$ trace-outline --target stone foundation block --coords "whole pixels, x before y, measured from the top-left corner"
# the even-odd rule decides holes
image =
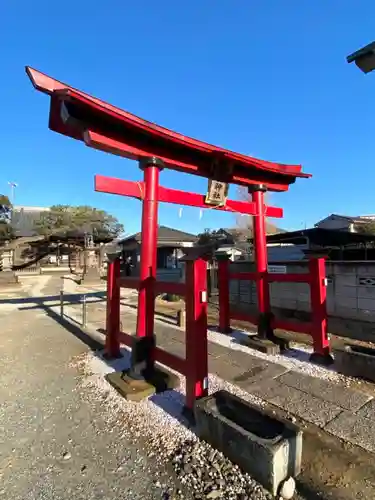
[[[155,367],[152,372],[148,373],[145,372],[143,378],[133,378],[128,370],[120,372],[113,372],[105,376],[107,380],[126,400],[138,402],[151,396],[154,394],[177,388],[179,385],[179,380],[178,376],[166,370],[159,367]]]
[[[334,349],[334,364],[337,371],[348,376],[359,377],[375,382],[375,349],[360,346],[348,345],[347,345]]]
[[[261,408],[225,391],[218,391],[212,395],[198,400],[195,406],[195,414],[197,434],[221,452],[253,477],[274,495],[277,495],[283,482],[290,477],[295,477],[300,473],[302,453],[302,432],[299,427],[286,420],[277,418]]]
[[[280,353],[280,346],[270,340],[261,338],[257,336],[247,336],[241,343],[246,346],[264,353],[274,355]]]

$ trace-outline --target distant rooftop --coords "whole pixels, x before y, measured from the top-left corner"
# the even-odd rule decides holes
[[[157,239],[159,244],[162,243],[167,244],[168,242],[172,243],[181,242],[189,242],[193,243],[197,240],[197,236],[193,234],[189,233],[176,229],[164,226],[158,226],[158,230]],[[122,239],[118,242],[121,244],[129,243],[135,241],[140,244],[143,233],[139,232]]]
[[[305,244],[308,241],[310,245],[314,245],[318,247],[337,247],[356,244],[372,243],[375,242],[375,235],[370,235],[359,233],[355,233],[338,230],[315,227],[306,229],[277,234],[269,235],[267,237],[267,243],[287,243],[297,245]]]
[[[324,221],[326,221],[332,219],[341,219],[349,222],[355,224],[364,224],[368,222],[369,221],[375,221],[375,215],[366,215],[352,216],[333,213],[328,216],[323,219],[322,219],[315,224],[315,227],[317,227]]]
[[[13,208],[14,211],[34,212],[43,212],[50,211],[50,208],[48,207],[39,207],[31,206],[15,205]]]

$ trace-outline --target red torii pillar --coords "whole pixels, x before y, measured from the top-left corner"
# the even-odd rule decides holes
[[[141,227],[142,233],[140,263],[140,280],[143,285],[139,292],[138,299],[137,326],[137,337],[152,337],[154,329],[154,284],[156,280],[157,258],[158,207],[159,197],[159,174],[163,167],[163,161],[153,157],[140,162],[140,167],[144,172],[144,189],[142,207],[142,220]]]
[[[257,297],[259,317],[258,328],[258,335],[263,338],[268,338],[273,337],[273,331],[271,327],[271,311],[269,285],[267,278],[268,264],[266,233],[265,204],[264,195],[267,190],[266,186],[262,185],[258,185],[248,189],[252,196],[252,200],[255,204],[255,214],[253,217],[253,233],[255,265],[257,276],[256,286],[257,290]]]
[[[138,298],[136,336],[132,350],[132,376],[136,378],[143,378],[141,373],[144,368],[149,372],[153,372],[154,364],[154,349],[156,344],[154,330],[155,296],[155,286],[157,267],[157,244],[158,222],[159,184],[159,175],[164,166],[163,161],[156,157],[149,157],[142,160],[139,164],[144,173],[144,193],[142,193],[142,220],[141,227],[142,233],[140,263],[140,286]]]

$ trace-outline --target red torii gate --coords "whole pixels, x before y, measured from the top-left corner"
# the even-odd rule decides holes
[[[27,74],[36,89],[50,96],[49,129],[83,142],[89,147],[137,161],[144,173],[144,182],[132,182],[100,176],[95,177],[95,191],[134,197],[142,200],[142,234],[137,326],[137,337],[146,340],[154,336],[154,303],[155,299],[158,203],[163,202],[208,208],[207,200],[203,195],[165,188],[159,185],[159,175],[163,167],[212,179],[226,185],[231,183],[246,186],[252,194],[252,202],[229,201],[215,206],[216,210],[238,212],[253,216],[259,321],[265,331],[270,325],[270,300],[267,273],[267,258],[265,217],[283,217],[282,209],[264,205],[264,193],[268,191],[286,191],[297,178],[309,178],[309,174],[303,173],[300,165],[287,165],[265,161],[240,154],[187,137],[147,121],[56,80],[30,67],[26,67]]]

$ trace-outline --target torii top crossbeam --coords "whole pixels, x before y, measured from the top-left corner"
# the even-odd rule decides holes
[[[32,83],[36,89],[51,96],[49,124],[50,129],[75,139],[84,141],[87,146],[131,159],[140,160],[145,157],[155,156],[161,159],[168,168],[209,178],[213,177],[224,182],[247,186],[263,184],[270,191],[287,191],[290,184],[294,183],[297,177],[310,177],[310,174],[303,173],[300,165],[286,165],[262,160],[240,154],[187,137],[142,119],[130,113],[84,93],[27,66],[26,71]]]

